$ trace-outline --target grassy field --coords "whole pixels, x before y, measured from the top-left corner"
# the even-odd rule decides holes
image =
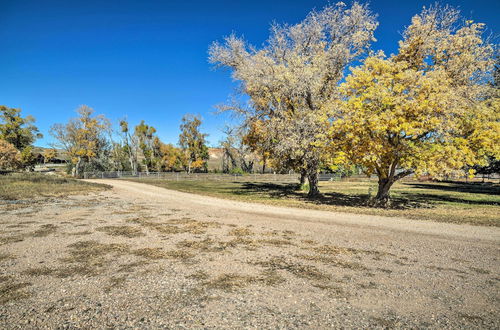
[[[0,200],[15,200],[30,199],[38,197],[60,197],[70,195],[79,194],[106,189],[109,187],[105,185],[89,183],[74,179],[61,177],[53,175],[47,175],[35,173],[23,173],[19,174],[0,175]]]
[[[142,179],[132,179],[132,181],[146,183],[170,189],[229,199],[275,205],[375,215],[402,217],[421,220],[431,220],[443,222],[460,223],[489,226],[500,226],[500,185],[491,183],[484,184],[478,183],[462,183],[408,182],[396,183],[392,189],[392,196],[393,206],[389,209],[374,208],[366,206],[370,195],[376,195],[376,182],[321,182],[320,187],[322,197],[312,200],[307,199],[305,192],[297,190],[297,184],[283,183],[199,181],[172,181],[144,178]]]

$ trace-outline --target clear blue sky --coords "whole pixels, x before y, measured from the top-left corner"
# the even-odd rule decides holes
[[[328,1],[285,0],[281,1],[165,1],[102,1],[0,0],[0,104],[23,109],[23,115],[31,114],[36,118],[38,126],[45,137],[35,144],[46,147],[52,139],[48,133],[50,126],[57,122],[65,122],[75,115],[75,110],[79,105],[86,104],[113,120],[114,124],[126,115],[133,126],[142,119],[157,128],[160,138],[166,142],[177,143],[180,118],[186,113],[200,113],[204,119],[203,130],[208,134],[211,145],[216,145],[221,137],[220,130],[227,121],[227,117],[214,115],[214,105],[226,101],[233,90],[234,86],[227,71],[213,71],[207,61],[207,49],[213,40],[218,40],[234,31],[256,45],[262,44],[268,36],[269,25],[272,21],[294,23],[300,21],[313,8],[321,9]],[[401,30],[422,7],[435,1],[392,1],[372,0],[370,8],[379,15],[380,25],[376,32],[377,43],[373,44],[373,49],[383,49],[388,54],[396,50]],[[493,34],[499,34],[500,1],[475,0],[471,1],[442,1],[462,8],[464,16],[486,23]]]

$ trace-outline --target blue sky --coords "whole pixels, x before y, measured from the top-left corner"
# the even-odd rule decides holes
[[[221,137],[221,130],[229,119],[225,116],[215,115],[213,106],[227,100],[235,86],[227,71],[213,71],[207,60],[207,49],[212,42],[234,32],[256,45],[262,44],[267,38],[271,21],[293,23],[302,20],[311,9],[323,7],[328,1],[216,1],[102,1],[0,0],[0,39],[2,43],[0,54],[0,104],[23,109],[23,115],[31,114],[37,119],[36,123],[45,137],[35,144],[47,147],[52,140],[48,132],[51,125],[57,122],[65,122],[75,115],[76,108],[83,104],[93,107],[97,113],[103,113],[115,123],[126,116],[134,126],[142,119],[157,128],[159,137],[166,143],[177,143],[180,120],[184,113],[198,113],[204,118],[203,131],[209,134],[209,143],[216,146]],[[396,50],[401,31],[408,25],[412,16],[434,1],[392,1],[372,0],[370,6],[378,15],[380,24],[376,32],[377,42],[373,45],[373,49],[383,49],[388,54]],[[464,16],[486,23],[492,34],[499,33],[500,1],[443,1],[460,8]]]

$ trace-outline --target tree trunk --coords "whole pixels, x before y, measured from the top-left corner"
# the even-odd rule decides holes
[[[317,169],[313,168],[315,169],[309,169],[307,176],[308,178],[309,184],[309,188],[308,197],[310,198],[317,197],[320,193],[318,186],[318,173]]]
[[[267,158],[263,157],[262,173],[263,174],[265,174],[266,164],[266,159]]]
[[[301,169],[300,176],[300,187],[302,187],[305,183],[307,175],[307,173],[306,169]]]
[[[80,176],[80,171],[81,161],[82,161],[81,157],[78,157],[78,160],[76,164],[75,163],[74,173],[74,177],[75,177],[79,178]]]
[[[377,194],[375,200],[375,206],[387,207],[389,206],[390,196],[390,189],[394,182],[395,181],[391,178],[379,178],[378,183],[378,189]]]

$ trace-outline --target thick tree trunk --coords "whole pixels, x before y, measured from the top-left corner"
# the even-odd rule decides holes
[[[390,189],[394,182],[394,178],[379,178],[378,185],[378,189],[377,194],[375,200],[375,204],[376,206],[387,207],[389,206],[390,196]]]
[[[316,168],[312,169],[313,168],[310,168],[307,175],[309,183],[309,188],[308,197],[310,198],[317,197],[320,193],[318,186],[318,172]]]

